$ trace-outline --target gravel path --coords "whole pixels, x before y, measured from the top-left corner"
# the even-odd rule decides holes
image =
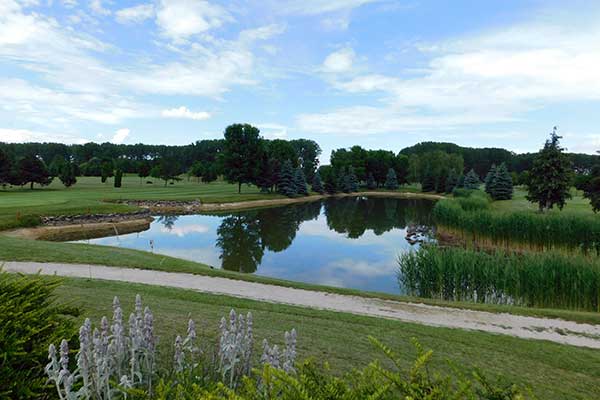
[[[254,300],[285,304],[392,319],[434,326],[483,331],[510,335],[523,338],[540,339],[571,345],[600,349],[600,325],[582,324],[562,320],[519,316],[502,313],[493,313],[420,304],[336,294],[242,281],[223,278],[189,274],[92,265],[22,262],[1,262],[5,271],[32,274],[39,272],[44,275],[55,275],[69,277],[88,278],[146,284],[186,289],[245,298]]]

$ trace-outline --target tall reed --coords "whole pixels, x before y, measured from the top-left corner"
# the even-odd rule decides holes
[[[486,207],[475,206],[480,200],[472,201],[466,198],[451,200],[443,200],[437,203],[433,211],[434,219],[440,231],[449,231],[466,242],[489,243],[495,246],[509,248],[515,246],[533,250],[563,249],[585,253],[600,254],[600,218],[593,216],[583,216],[563,214],[541,214],[525,212],[517,212],[507,213],[495,212]]]
[[[423,297],[457,301],[468,301],[498,304],[511,304],[532,307],[573,309],[578,310],[599,311],[600,283],[600,260],[580,255],[567,255],[554,252],[517,254],[513,252],[498,251],[494,253],[486,253],[468,249],[431,246],[424,246],[417,251],[406,253],[399,257],[399,284],[412,295]]]

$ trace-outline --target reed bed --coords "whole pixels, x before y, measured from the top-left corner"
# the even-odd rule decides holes
[[[469,197],[439,201],[434,208],[433,213],[434,219],[440,231],[450,232],[455,236],[467,243],[482,244],[490,244],[495,247],[516,248],[527,250],[564,250],[586,254],[600,255],[600,218],[593,216],[583,216],[560,214],[541,214],[526,212],[500,213],[489,209],[489,205],[485,207],[481,199]]]
[[[399,258],[399,283],[410,295],[447,300],[516,305],[529,307],[570,309],[575,310],[599,311],[600,285],[600,260],[580,255],[566,255],[553,252],[520,254],[513,252],[497,251],[493,253],[480,252],[469,249],[432,246],[423,246],[418,251],[402,254]]]

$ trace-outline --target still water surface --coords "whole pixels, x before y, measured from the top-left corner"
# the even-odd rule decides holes
[[[421,241],[431,241],[433,236],[430,216],[434,203],[430,200],[347,197],[300,204],[215,215],[157,216],[148,231],[85,241],[89,243],[139,249],[200,262],[230,270],[310,283],[393,293],[401,293],[397,280],[397,258],[400,253],[416,249]]]

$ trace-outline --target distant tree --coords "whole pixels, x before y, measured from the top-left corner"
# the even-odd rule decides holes
[[[452,193],[453,191],[456,187],[457,186],[459,177],[454,169],[451,169],[447,177],[445,185],[445,193]]]
[[[296,139],[289,142],[294,149],[300,166],[303,170],[304,175],[308,181],[312,182],[319,163],[319,156],[321,153],[321,149],[315,141],[306,139]]]
[[[238,183],[238,193],[241,193],[241,187],[244,183],[248,184],[255,183],[258,174],[260,159],[256,156],[260,153],[262,144],[259,129],[248,124],[234,124],[227,127],[224,134],[225,138],[223,149],[224,175],[228,183]]]
[[[593,166],[590,172],[577,186],[578,189],[583,190],[585,198],[589,199],[593,210],[595,213],[600,211],[600,161],[597,164]]]
[[[433,170],[431,166],[426,165],[424,169],[421,174],[421,190],[424,192],[432,192],[436,191],[436,177]]]
[[[308,190],[306,180],[302,169],[300,166],[296,168],[294,175],[294,181],[295,191],[297,195],[305,196],[308,195]]]
[[[479,177],[476,172],[472,169],[466,174],[464,181],[464,188],[467,189],[478,189],[481,183]]]
[[[190,175],[195,177],[197,178],[197,182],[200,182],[201,178],[205,172],[206,167],[202,161],[197,161],[192,164],[192,165],[189,171]]]
[[[68,188],[73,185],[77,182],[76,165],[74,162],[64,162],[61,167],[58,176],[63,185]]]
[[[367,177],[367,189],[372,190],[373,190],[377,188],[377,183],[376,183],[372,173],[369,173]]]
[[[279,179],[277,185],[277,189],[278,193],[288,197],[293,197],[297,194],[295,182],[295,174],[290,160],[286,160],[283,164],[279,175]]]
[[[330,168],[328,173],[324,176],[324,180],[325,184],[324,187],[325,191],[329,194],[335,194],[339,191],[338,184],[338,177],[334,169]]]
[[[571,198],[569,191],[571,183],[572,166],[568,156],[564,154],[563,149],[559,146],[560,135],[559,137],[555,126],[544,146],[536,156],[534,160],[529,176],[528,189],[528,193],[526,197],[530,202],[537,203],[540,212],[551,209],[556,205],[562,210],[567,199]]]
[[[513,183],[512,178],[505,164],[503,162],[500,166],[495,169],[494,175],[490,182],[489,187],[489,193],[494,200],[508,200],[512,198],[513,192]]]
[[[204,172],[202,176],[202,182],[206,183],[210,183],[216,181],[218,177],[217,172],[216,166],[214,165],[209,165],[205,167]]]
[[[117,168],[115,172],[114,187],[116,188],[120,188],[122,185],[122,179],[123,173],[122,169],[118,168]]]
[[[51,176],[55,177],[59,176],[63,168],[63,167],[66,163],[66,161],[64,157],[60,155],[56,155],[51,162],[48,167],[48,170]]]
[[[12,164],[11,160],[5,152],[0,148],[0,186],[3,186],[9,183],[11,174]]]
[[[402,154],[398,154],[395,160],[395,164],[394,168],[396,172],[399,185],[400,184],[404,184],[408,183],[409,169],[409,157]]]
[[[320,174],[317,170],[314,175],[312,182],[312,191],[316,192],[317,193],[322,194],[324,193],[324,189],[321,178]]]
[[[393,168],[390,168],[388,171],[385,182],[384,187],[389,190],[397,190],[399,185],[398,184],[397,177],[395,172]]]
[[[165,157],[160,159],[150,172],[150,175],[155,178],[162,179],[164,182],[164,186],[167,186],[168,181],[180,180],[179,176],[181,172],[180,166],[176,159],[172,157]]]
[[[29,183],[32,190],[35,182],[43,186],[49,185],[52,181],[52,179],[44,162],[38,157],[34,155],[28,155],[18,160],[15,171],[15,175],[17,175],[19,181],[23,184]]]
[[[114,168],[114,164],[113,160],[103,160],[101,166],[101,182],[104,183],[107,181],[108,177],[112,177],[113,175]]]
[[[484,180],[485,190],[486,193],[491,194],[491,187],[493,182],[496,177],[496,168],[497,168],[495,164],[492,164],[492,165],[486,176]]]
[[[347,172],[347,176],[346,178],[348,182],[347,185],[350,193],[351,192],[357,192],[359,188],[359,185],[358,180],[353,167],[349,165]]]
[[[150,163],[145,160],[138,163],[138,176],[140,179],[140,184],[142,183],[143,179],[148,177],[150,175],[151,167]]]

